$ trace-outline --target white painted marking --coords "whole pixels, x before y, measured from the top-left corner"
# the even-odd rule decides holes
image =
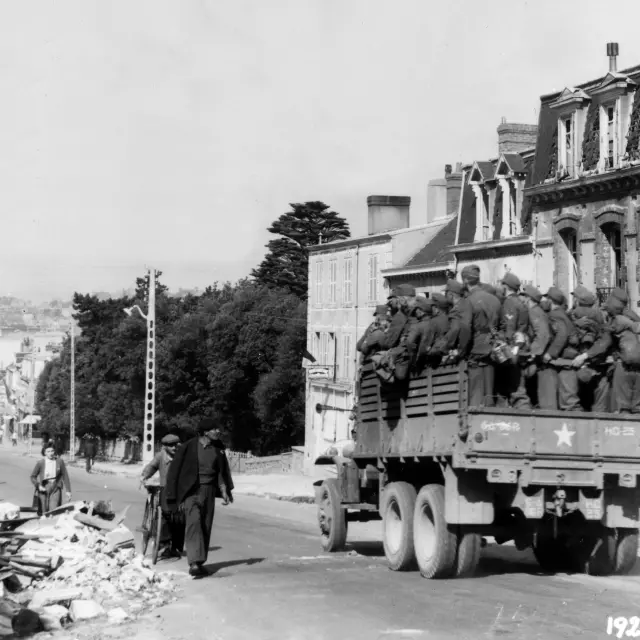
[[[572,446],[572,442],[571,438],[577,432],[569,430],[566,423],[564,423],[561,430],[554,430],[554,432],[558,437],[558,441],[557,446],[559,447],[564,444],[570,447]]]

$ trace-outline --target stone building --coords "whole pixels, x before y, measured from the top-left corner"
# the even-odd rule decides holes
[[[541,97],[537,146],[532,178],[524,192],[531,205],[531,221],[541,241],[552,248],[555,268],[554,283],[567,294],[579,283],[597,292],[600,299],[604,300],[612,288],[618,286],[627,290],[633,307],[638,305],[638,217],[640,182],[640,66],[617,72],[618,45],[608,44],[609,72],[594,80]]]
[[[459,274],[465,265],[474,264],[480,265],[482,281],[497,285],[507,271],[514,271],[524,283],[531,283],[543,288],[551,285],[553,277],[551,248],[540,242],[531,224],[529,201],[525,196],[525,189],[531,180],[535,154],[537,125],[509,123],[503,118],[497,129],[498,137],[497,155],[492,158],[476,161],[463,167],[461,202],[454,242],[451,250],[454,266],[453,270]]]

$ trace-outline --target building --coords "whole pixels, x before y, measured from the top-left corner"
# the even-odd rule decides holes
[[[618,44],[612,43],[606,46],[609,59],[609,73],[594,80],[541,97],[537,146],[532,178],[524,193],[531,203],[531,218],[539,238],[552,249],[555,268],[554,283],[567,294],[579,283],[596,292],[602,302],[614,286],[626,289],[633,307],[638,306],[638,219],[640,178],[640,65],[618,73],[617,68]]]
[[[386,302],[389,292],[389,280],[384,276],[387,271],[404,266],[451,222],[452,216],[441,215],[425,225],[410,227],[410,198],[401,196],[371,196],[367,199],[368,211],[368,236],[320,244],[309,248],[308,349],[317,361],[312,364],[305,360],[307,366],[304,469],[307,473],[311,473],[317,452],[325,450],[331,443],[349,438],[349,413],[354,403],[354,387],[357,364],[356,343],[372,320],[375,306]]]
[[[466,265],[475,264],[480,265],[482,281],[497,286],[506,272],[511,271],[517,274],[523,283],[531,283],[544,289],[553,283],[552,248],[532,225],[530,202],[525,193],[533,177],[537,130],[537,125],[509,123],[503,118],[497,129],[498,139],[497,155],[489,159],[477,160],[463,168],[462,188],[455,240],[451,249],[455,272],[459,274]]]

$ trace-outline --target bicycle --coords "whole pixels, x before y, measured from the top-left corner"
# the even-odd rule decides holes
[[[163,520],[162,510],[160,504],[160,491],[163,488],[156,484],[143,483],[147,491],[147,496],[141,529],[142,535],[142,554],[145,558],[150,542],[152,546],[151,557],[153,566],[157,563],[160,545],[161,535]]]

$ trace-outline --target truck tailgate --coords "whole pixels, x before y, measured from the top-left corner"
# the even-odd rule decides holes
[[[640,465],[640,423],[636,418],[607,414],[589,414],[576,412],[538,411],[534,414],[497,409],[467,413],[468,435],[465,448],[466,455],[515,456],[547,458],[613,460],[629,462],[637,460]]]

